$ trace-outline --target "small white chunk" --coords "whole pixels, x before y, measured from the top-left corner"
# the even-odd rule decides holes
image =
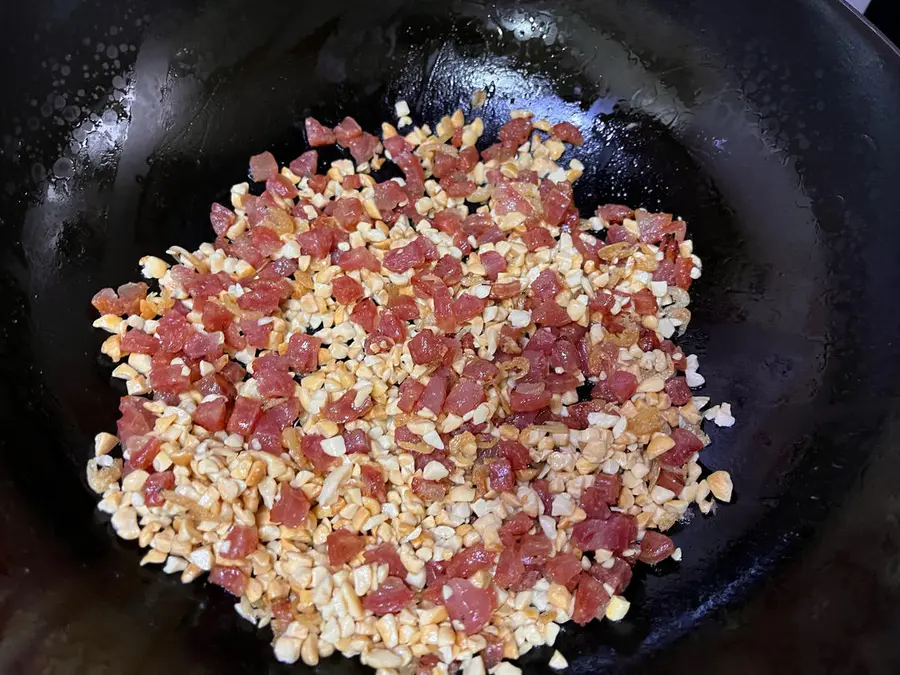
[[[561,670],[568,667],[568,663],[564,656],[557,650],[555,650],[548,664],[550,668],[557,670]]]
[[[423,468],[423,477],[427,480],[441,480],[449,475],[447,468],[442,463],[435,461],[431,461]]]
[[[395,103],[395,113],[398,118],[402,118],[410,115],[410,109],[408,103],[404,100],[400,100]]]
[[[323,451],[326,454],[333,457],[340,457],[346,454],[346,448],[344,440],[342,436],[334,436],[334,437],[323,439],[321,442],[321,447]]]
[[[531,322],[531,312],[529,311],[515,309],[510,311],[508,318],[512,326],[516,328],[523,328],[528,326]]]
[[[620,596],[613,596],[607,606],[605,614],[607,619],[614,622],[622,620],[626,615],[630,607],[630,602]]]
[[[443,442],[439,434],[436,430],[432,429],[423,435],[423,441],[430,446],[441,450],[445,447]]]
[[[734,425],[736,421],[731,412],[731,407],[729,403],[722,403],[719,407],[712,421],[719,427],[730,427]]]
[[[696,371],[688,370],[685,373],[686,384],[690,387],[697,387],[702,386],[705,382],[705,378]]]

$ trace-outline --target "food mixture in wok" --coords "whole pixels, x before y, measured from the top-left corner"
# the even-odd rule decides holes
[[[277,659],[313,665],[336,650],[383,673],[518,673],[507,660],[556,641],[562,623],[624,618],[632,567],[682,556],[665,531],[685,517],[694,502],[704,514],[732,496],[731,478],[721,470],[704,477],[697,456],[709,440],[700,427],[707,401],[690,390],[704,383],[695,360],[671,341],[689,325],[689,288],[702,269],[681,219],[617,205],[603,205],[585,220],[573,202],[572,185],[583,173],[582,134],[569,121],[555,124],[515,110],[494,144],[482,143],[484,124],[457,111],[431,127],[412,127],[406,103],[397,103],[400,130],[385,122],[379,139],[348,117],[333,128],[306,118],[309,146],[341,146],[349,156],[323,167],[314,148],[282,167],[268,151],[249,159],[252,182],[233,186],[229,205],[213,204],[209,215],[216,239],[192,252],[173,246],[174,267],[152,255],[140,260],[146,282],[101,290],[92,300],[109,335],[102,347],[127,387],[115,436],[100,432],[86,472],[118,535],[149,549],[140,564],[158,564],[187,583],[204,574],[238,598],[236,611],[259,626],[271,625]],[[721,426],[734,423],[725,403],[704,413]],[[550,665],[565,668],[565,656],[554,651]]]

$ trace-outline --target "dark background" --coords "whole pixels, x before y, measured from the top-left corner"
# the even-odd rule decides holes
[[[610,200],[671,209],[687,218],[707,272],[698,284],[688,347],[700,353],[709,396],[733,402],[739,423],[733,430],[712,429],[714,445],[703,461],[736,475],[736,502],[712,518],[698,518],[674,535],[687,552],[683,564],[640,573],[628,594],[634,605],[627,622],[565,630],[559,644],[575,672],[900,673],[898,602],[900,579],[900,454],[900,321],[896,313],[900,148],[896,122],[900,101],[898,57],[842,4],[825,0],[610,0],[539,2],[310,3],[36,0],[0,5],[0,56],[5,88],[0,96],[0,422],[0,673],[133,673],[226,674],[303,672],[274,663],[266,639],[231,610],[229,597],[202,582],[184,586],[155,569],[137,568],[138,550],[114,537],[81,478],[94,432],[113,428],[116,400],[87,301],[95,289],[135,277],[138,256],[208,239],[208,204],[245,171],[248,155],[268,147],[280,158],[297,155],[303,143],[298,120],[310,112],[332,123],[351,110],[368,127],[390,117],[393,100],[408,96],[419,119],[434,119],[486,81],[498,83],[485,116],[494,129],[516,99],[559,119],[570,117],[584,124],[591,160],[577,196],[587,204]],[[355,665],[335,657],[320,672],[349,672]],[[534,671],[546,670],[546,650],[525,660]]]
[[[900,8],[894,0],[872,0],[865,13],[866,17],[884,33],[889,38],[896,44],[900,44]]]

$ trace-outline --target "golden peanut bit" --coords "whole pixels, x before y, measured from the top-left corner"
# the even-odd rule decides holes
[[[469,675],[521,672],[509,662],[537,646],[554,644],[562,622],[625,618],[628,565],[683,555],[665,533],[695,502],[703,514],[732,499],[732,477],[722,470],[704,477],[697,454],[709,441],[700,424],[733,425],[731,407],[691,393],[704,383],[697,360],[669,341],[686,330],[690,317],[688,288],[702,270],[683,222],[666,215],[606,204],[585,220],[573,204],[571,184],[585,171],[582,160],[562,157],[583,142],[577,128],[514,110],[495,144],[482,143],[485,123],[458,110],[430,126],[414,126],[409,105],[396,103],[397,126],[384,122],[381,139],[364,133],[349,117],[332,130],[309,118],[305,130],[312,146],[337,143],[351,154],[322,170],[313,151],[280,168],[270,152],[250,158],[253,191],[247,182],[232,186],[229,205],[213,204],[210,217],[217,239],[192,251],[173,245],[174,266],[150,254],[140,260],[144,281],[100,291],[92,302],[102,315],[93,324],[110,334],[101,348],[126,386],[117,435],[98,433],[86,476],[118,535],[149,549],[140,564],[157,564],[186,583],[204,574],[239,598],[235,610],[258,626],[271,625],[276,659],[313,665],[338,650],[388,675],[419,669],[445,675],[454,661]],[[405,175],[379,184],[370,172],[392,161]],[[566,657],[554,650],[550,668],[567,668]],[[480,91],[471,99],[474,112],[486,101]]]

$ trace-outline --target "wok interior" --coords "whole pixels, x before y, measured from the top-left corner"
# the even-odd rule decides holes
[[[185,588],[156,569],[138,568],[136,547],[115,540],[80,478],[96,431],[113,429],[119,391],[109,384],[109,364],[96,356],[102,336],[90,329],[90,297],[98,288],[136,278],[138,257],[211,239],[208,204],[226,198],[228,186],[244,179],[249,155],[269,149],[285,164],[305,149],[301,122],[308,113],[332,125],[348,114],[375,133],[401,98],[409,102],[416,123],[433,123],[459,106],[468,114],[475,89],[489,93],[483,115],[491,137],[513,108],[527,108],[554,121],[573,120],[584,133],[587,144],[571,153],[587,166],[575,192],[584,215],[606,201],[669,211],[683,217],[705,269],[692,291],[694,317],[681,345],[700,356],[708,397],[733,403],[738,423],[732,430],[711,429],[713,444],[702,457],[708,467],[732,471],[737,503],[674,530],[685,560],[640,573],[628,593],[633,608],[625,622],[564,629],[557,646],[578,671],[640,667],[716,608],[742,597],[825,511],[806,497],[813,492],[822,499],[842,495],[854,476],[827,468],[844,457],[855,432],[836,410],[865,399],[861,386],[848,378],[849,364],[869,378],[869,362],[853,332],[870,290],[846,263],[847,250],[834,236],[856,194],[839,195],[795,153],[819,141],[801,122],[813,113],[765,108],[789,69],[778,55],[747,47],[735,74],[735,47],[718,45],[676,10],[691,3],[646,2],[479,6],[391,3],[376,17],[350,2],[320,8],[260,11],[231,1],[196,11],[162,9],[129,67],[118,100],[94,104],[97,121],[63,140],[75,171],[50,172],[26,210],[21,240],[27,272],[18,278],[29,379],[15,403],[29,422],[43,422],[40,443],[26,454],[5,447],[3,461],[13,530],[23,556],[37,559],[10,601],[29,591],[38,599],[30,613],[11,615],[28,635],[12,647],[25,663],[109,664],[115,670],[139,659],[151,673],[174,667],[190,673],[277,671],[265,641],[234,613],[224,593],[197,583]],[[535,672],[546,670],[549,649],[522,658]],[[326,672],[362,668],[336,657],[319,667]],[[807,96],[793,79],[781,102]],[[122,638],[98,643],[89,636],[99,631]],[[873,434],[883,409],[868,409]],[[848,292],[862,299],[855,310],[845,304]],[[762,73],[751,88],[741,71]],[[47,642],[61,631],[67,643]],[[852,256],[869,255],[860,243]]]

